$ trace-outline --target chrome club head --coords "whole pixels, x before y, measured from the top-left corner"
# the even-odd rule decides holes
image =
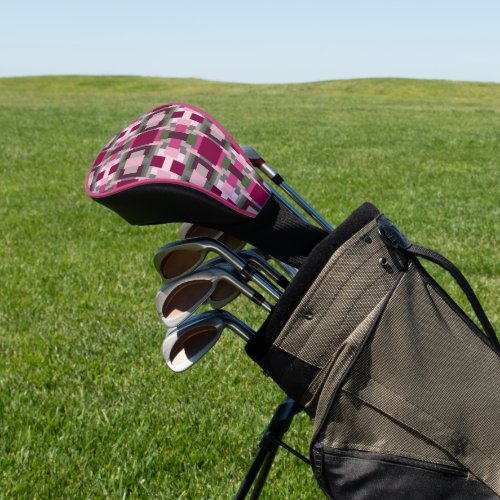
[[[203,237],[196,237],[188,239],[176,241],[168,244],[160,248],[156,253],[154,257],[154,264],[157,270],[166,282],[168,282],[175,278],[184,276],[188,274],[201,264],[209,252],[215,252],[241,273],[244,279],[251,279],[270,294],[274,299],[279,299],[282,293],[271,283],[265,277],[261,276],[253,266],[249,265],[247,261],[221,243],[211,238]]]
[[[223,330],[227,327],[236,333],[246,341],[254,337],[255,333],[250,327],[233,315],[225,311],[217,310],[206,312],[193,316],[178,326],[168,330],[162,346],[163,356],[169,368],[176,372],[181,372],[187,370],[212,348],[219,339]]]
[[[199,307],[209,299],[221,283],[225,284],[241,293],[269,312],[272,311],[272,305],[259,293],[243,282],[237,272],[230,269],[215,266],[204,268],[165,284],[158,293],[155,300],[157,310],[164,323],[170,327],[176,326],[186,319]]]
[[[194,237],[203,236],[212,238],[220,242],[233,251],[241,250],[245,246],[246,242],[232,236],[228,233],[222,231],[191,223],[182,223],[179,230],[179,235],[181,239],[186,239]]]

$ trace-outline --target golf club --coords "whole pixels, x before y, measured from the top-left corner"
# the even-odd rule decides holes
[[[210,237],[225,244],[226,246],[232,250],[237,251],[241,250],[246,244],[246,242],[239,240],[224,232],[190,223],[183,223],[179,230],[179,234],[180,238],[185,239],[197,236],[205,236]],[[275,258],[272,259],[292,278],[297,274],[297,269]],[[274,268],[270,273],[277,272]],[[265,255],[261,252],[263,258],[266,259]],[[267,273],[269,277],[273,278],[273,276]],[[283,283],[286,288],[287,285]]]
[[[289,280],[284,276],[270,264],[266,259],[262,252],[255,248],[245,250],[239,250],[238,255],[242,257],[247,261],[259,268],[262,271],[280,287],[285,288],[290,284]]]
[[[169,222],[188,222],[217,229],[238,239],[246,241],[288,264],[299,267],[312,249],[326,236],[327,232],[301,219],[276,197],[236,142],[216,120],[200,109],[185,103],[170,103],[154,109],[136,119],[110,140],[97,157],[86,179],[86,191],[93,199],[113,210],[132,224],[161,224]]]
[[[188,239],[193,237],[202,236],[210,237],[220,242],[232,250],[235,251],[241,250],[246,244],[246,242],[239,239],[235,238],[229,234],[222,231],[190,223],[182,223],[179,229],[179,235],[181,239]]]
[[[252,146],[242,146],[243,151],[254,166],[264,173],[274,184],[281,188],[307,213],[324,229],[328,231],[332,231],[335,228],[327,221],[302,197],[289,185],[281,175],[272,168]]]
[[[238,288],[236,288],[229,283],[224,281],[219,281],[219,282],[207,301],[214,309],[219,309],[225,306],[237,298],[241,292]],[[199,270],[216,267],[224,269],[230,272],[236,272],[233,266],[225,261],[221,257],[217,257],[205,262],[198,268]],[[239,274],[238,273],[238,278],[246,282],[249,281]],[[277,271],[272,268],[276,273]]]
[[[278,285],[282,288],[286,288],[291,282],[284,276],[267,261],[263,253],[256,248],[250,248],[250,249],[236,252],[239,256],[244,258],[248,262],[252,263],[262,271]],[[192,271],[197,268],[199,269],[213,266],[220,263],[222,259],[219,256],[218,258],[209,260],[198,267],[194,267]],[[163,280],[165,283],[169,283],[178,277],[177,275],[170,278],[166,278],[162,275]],[[210,234],[210,229],[206,234]],[[186,265],[190,264],[186,261]]]
[[[202,237],[197,237],[186,240],[181,240],[170,243],[160,248],[156,253],[154,257],[154,264],[156,269],[165,280],[169,280],[184,276],[189,273],[199,265],[210,251],[214,252],[223,258],[242,274],[243,278],[254,281],[275,299],[278,300],[281,295],[281,291],[240,256],[212,238]]]
[[[237,298],[241,294],[240,290],[229,283],[222,280],[217,283],[215,288],[208,300],[208,303],[215,309],[219,309],[225,306]],[[224,269],[230,272],[236,272],[233,266],[220,257],[216,257],[205,262],[197,270],[202,270],[215,267]],[[238,279],[245,281],[249,281],[238,274]],[[168,283],[172,283],[170,279]]]
[[[218,340],[222,332],[226,327],[232,330],[246,341],[254,337],[255,333],[250,327],[233,315],[224,310],[215,310],[201,313],[193,316],[178,326],[168,330],[162,346],[163,356],[169,368],[175,372],[181,372],[188,369],[202,357],[205,353],[209,351]]]
[[[253,302],[259,305],[269,312],[273,309],[272,305],[259,293],[241,281],[237,272],[215,266],[215,267],[198,270],[186,276],[181,277],[163,286],[156,296],[155,303],[157,310],[164,323],[170,327],[177,326],[189,316],[199,307],[209,299],[219,283],[223,282],[236,289],[247,297]]]

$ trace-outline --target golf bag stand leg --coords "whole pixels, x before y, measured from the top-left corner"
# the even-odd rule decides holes
[[[295,414],[299,413],[303,409],[291,398],[287,397],[277,408],[270,422],[267,427],[259,444],[259,449],[252,463],[235,496],[235,500],[240,500],[245,499],[253,484],[254,486],[251,498],[256,499],[259,497],[280,444],[283,436],[289,428]]]

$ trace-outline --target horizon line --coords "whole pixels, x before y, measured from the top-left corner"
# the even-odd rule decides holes
[[[111,77],[122,78],[137,78],[154,79],[177,80],[195,80],[213,83],[248,85],[294,85],[317,84],[342,81],[369,80],[404,80],[445,82],[456,83],[500,84],[500,81],[490,80],[459,79],[439,78],[391,76],[371,76],[340,78],[336,78],[317,80],[292,81],[288,82],[249,82],[225,80],[216,80],[207,78],[191,76],[166,76],[116,73],[117,74],[70,73],[66,74],[60,73],[48,73],[46,74],[3,75],[0,79],[44,78],[57,77],[78,77],[101,78]]]

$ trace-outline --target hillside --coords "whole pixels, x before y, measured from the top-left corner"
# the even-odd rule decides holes
[[[0,274],[2,285],[0,312],[0,490],[5,497],[105,497],[231,498],[251,461],[262,431],[283,394],[244,354],[240,340],[229,334],[194,368],[180,376],[167,371],[159,349],[165,333],[152,303],[160,282],[151,263],[154,250],[177,237],[177,226],[131,227],[118,216],[86,198],[83,180],[97,153],[113,135],[136,116],[165,102],[188,101],[213,114],[241,144],[252,144],[319,211],[336,226],[365,200],[373,202],[402,228],[412,240],[438,250],[458,265],[470,280],[498,331],[499,262],[500,84],[394,79],[346,80],[287,85],[258,85],[221,83],[190,79],[62,76],[0,79],[0,234]],[[262,498],[318,498],[319,492],[308,468],[291,455],[280,451]],[[300,414],[287,435],[287,441],[306,453],[312,424]],[[229,309],[256,328],[265,317],[241,297]],[[439,271],[437,275],[468,310],[455,286]]]

